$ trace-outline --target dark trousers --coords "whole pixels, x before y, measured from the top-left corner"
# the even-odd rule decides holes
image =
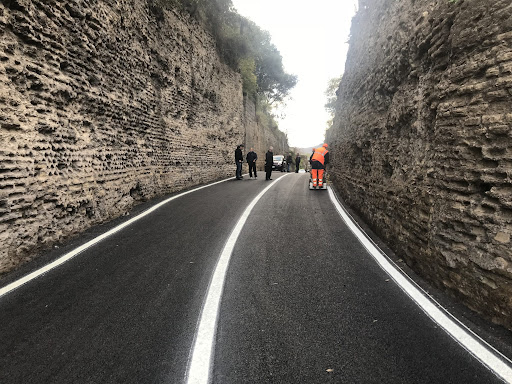
[[[237,168],[236,171],[236,177],[237,179],[241,179],[242,177],[242,162],[238,161],[236,163]]]
[[[265,167],[266,175],[266,180],[269,180],[271,177],[272,171],[272,167]]]
[[[249,173],[250,177],[252,177],[254,171],[254,177],[257,177],[256,167],[256,163],[254,162],[248,162],[249,169]]]
[[[316,161],[311,161],[312,170],[313,169],[325,169],[325,168],[324,164],[320,163],[322,162]]]

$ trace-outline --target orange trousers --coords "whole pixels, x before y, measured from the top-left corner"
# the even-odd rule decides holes
[[[313,187],[319,186],[322,187],[323,185],[323,181],[324,169],[312,169],[311,171],[312,175],[312,179]]]

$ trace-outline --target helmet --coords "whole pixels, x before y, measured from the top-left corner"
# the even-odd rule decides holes
[[[323,147],[327,148],[328,146],[329,145],[325,143],[324,142]]]

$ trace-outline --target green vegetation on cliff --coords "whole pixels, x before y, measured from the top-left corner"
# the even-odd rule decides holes
[[[268,114],[271,119],[271,109],[280,104],[284,103],[290,91],[297,84],[297,77],[284,71],[281,54],[272,43],[270,34],[262,29],[253,22],[238,14],[231,0],[157,0],[156,2],[160,7],[178,9],[189,14],[205,26],[212,34],[216,40],[220,56],[234,69],[242,74],[244,94],[258,104],[258,109]]]
[[[342,79],[342,75],[338,76],[340,77],[333,78],[329,80],[328,85],[324,93],[327,99],[327,103],[324,106],[326,110],[329,114],[329,120],[327,123],[327,128],[330,128],[333,122],[335,116],[337,99],[337,90],[339,86]]]

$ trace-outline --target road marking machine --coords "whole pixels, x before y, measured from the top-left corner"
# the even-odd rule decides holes
[[[312,190],[316,189],[321,190],[327,190],[327,186],[328,182],[327,173],[325,170],[323,174],[323,179],[322,186],[319,186],[313,187],[312,174],[310,169],[309,174],[310,174],[309,185],[309,189]]]

